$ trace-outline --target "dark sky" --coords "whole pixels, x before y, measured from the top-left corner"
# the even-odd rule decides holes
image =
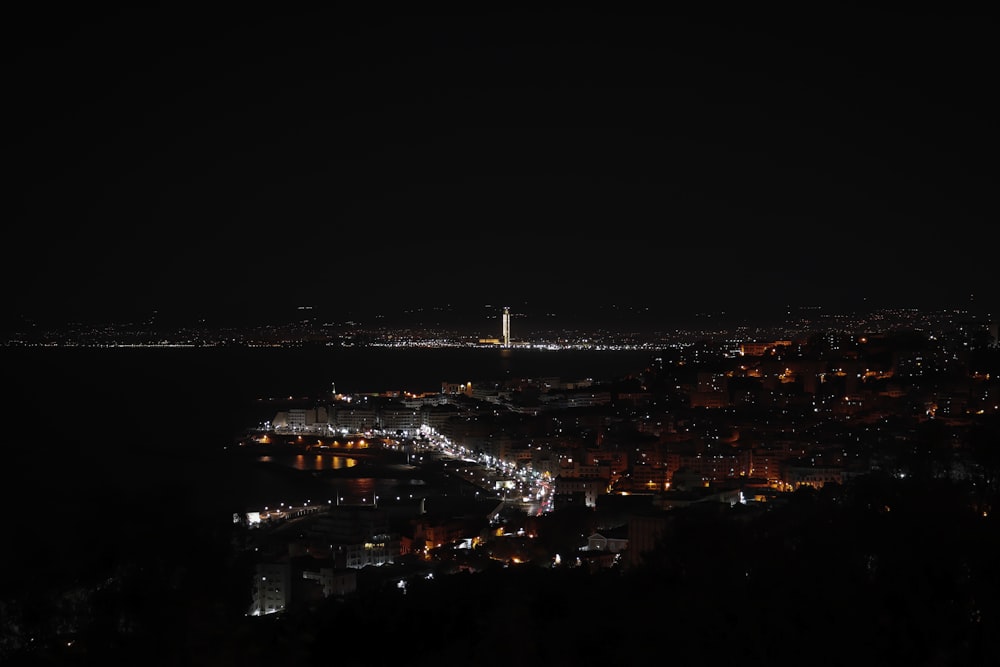
[[[996,302],[993,198],[997,141],[994,18],[945,12],[882,13],[824,5],[825,14],[706,16],[573,10],[452,14],[295,10],[280,3],[206,10],[145,3],[129,9],[24,9],[6,18],[9,72],[4,76],[13,208],[7,215],[4,272],[6,317],[28,316],[50,321],[137,317],[152,311],[195,317],[259,317],[302,304],[346,311],[387,311],[444,304],[533,303],[554,310],[622,302],[647,304],[667,312],[696,309],[754,309],[791,304],[940,306]]]

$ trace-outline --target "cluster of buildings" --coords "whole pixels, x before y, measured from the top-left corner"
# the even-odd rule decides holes
[[[595,520],[587,537],[558,555],[561,562],[605,566],[640,562],[643,551],[653,547],[672,510],[693,505],[766,505],[803,486],[819,488],[878,471],[897,477],[926,475],[998,485],[997,455],[987,447],[1000,405],[1000,352],[993,323],[959,322],[936,331],[895,330],[882,333],[817,332],[797,338],[718,343],[708,340],[654,352],[645,367],[628,376],[600,381],[532,378],[480,383],[442,383],[441,391],[417,396],[394,392],[360,396],[333,395],[322,404],[281,410],[268,426],[276,436],[376,432],[404,443],[421,443],[421,434],[433,433],[467,459],[496,470],[486,491],[501,489],[497,474],[528,471],[551,485],[554,511],[572,507],[592,509]],[[371,514],[355,515],[341,508],[315,525],[338,559],[326,569],[304,570],[298,578],[322,581],[322,591],[341,594],[357,583],[348,571],[396,562],[439,545],[487,545],[510,533],[496,525],[503,508],[493,501],[470,512],[433,516],[412,508],[365,508]],[[544,526],[532,517],[521,523],[519,539],[528,540]],[[402,512],[410,529],[400,535],[391,512]],[[263,595],[256,596],[255,613],[274,611]]]

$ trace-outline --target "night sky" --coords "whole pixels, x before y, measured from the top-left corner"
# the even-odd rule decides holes
[[[674,15],[574,10],[451,14],[292,9],[280,4],[205,10],[145,3],[132,9],[23,9],[7,16],[7,162],[13,169],[3,268],[5,318],[56,321],[137,318],[154,311],[190,318],[264,318],[300,305],[368,313],[447,304],[535,304],[554,312],[622,302],[673,311],[777,308],[785,305],[942,307],[997,304],[993,196],[997,139],[994,52],[996,20],[957,13],[883,13],[824,5],[827,14]]]

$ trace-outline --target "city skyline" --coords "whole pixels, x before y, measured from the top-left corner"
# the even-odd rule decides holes
[[[862,311],[834,311],[816,307],[789,308],[777,317],[736,317],[726,313],[701,313],[685,321],[674,318],[659,319],[647,310],[588,312],[574,319],[543,312],[527,312],[490,306],[473,312],[458,309],[406,312],[394,318],[380,316],[364,322],[334,317],[343,314],[301,306],[274,320],[223,324],[160,319],[155,313],[146,319],[113,322],[73,323],[49,327],[30,322],[0,338],[0,345],[10,347],[58,346],[83,347],[195,347],[234,346],[297,347],[306,346],[365,347],[499,347],[503,348],[635,350],[671,349],[705,341],[729,341],[730,345],[754,344],[776,340],[806,340],[819,335],[859,339],[904,333],[948,336],[956,332],[975,333],[993,347],[997,347],[997,313],[967,306],[930,310],[891,308]]]
[[[342,657],[343,647],[322,640],[324,629],[359,620],[391,637],[399,658],[417,664],[496,652],[496,638],[467,631],[468,621],[509,634],[544,635],[520,653],[533,657],[551,643],[553,617],[569,627],[594,626],[625,637],[632,656],[663,654],[663,637],[642,629],[665,622],[640,605],[610,616],[588,602],[627,594],[668,599],[669,627],[690,626],[698,639],[672,654],[769,665],[792,648],[798,655],[822,649],[833,632],[842,639],[844,664],[863,654],[913,663],[932,653],[949,662],[980,664],[997,654],[996,611],[997,349],[978,326],[939,331],[920,321],[918,329],[882,336],[826,335],[736,347],[728,338],[656,353],[533,352],[528,350],[279,349],[121,350],[11,349],[6,399],[10,411],[7,500],[15,547],[5,551],[3,655],[24,661],[184,661],[309,664]],[[397,460],[380,474],[366,465],[356,477],[338,458],[354,445],[344,434],[370,430]],[[524,515],[523,496],[500,490],[521,487],[529,473],[548,473],[542,514]],[[262,507],[318,519],[255,533],[245,532]],[[420,430],[455,457],[412,471],[400,448],[423,458],[433,445],[403,438]],[[477,488],[439,493],[433,483],[399,485],[404,474],[431,481],[476,481]],[[391,524],[360,522],[353,508],[377,503]],[[558,646],[560,654],[594,655],[585,641]],[[549,601],[580,600],[553,616]],[[456,515],[456,502],[476,498],[476,507]],[[750,606],[765,613],[713,616]],[[775,648],[766,657],[753,649],[766,640]],[[265,625],[252,614],[275,612]],[[462,625],[446,620],[459,609]]]
[[[1000,653],[998,386],[1000,363],[992,169],[999,117],[991,91],[997,18],[952,7],[891,9],[826,6],[794,12],[687,12],[621,8],[462,9],[275,5],[24,5],[7,11],[8,191],[0,354],[6,354],[5,548],[0,583],[0,659],[22,664],[445,664],[642,664],[650,659],[766,666],[802,656],[836,664],[995,664]],[[339,510],[254,534],[249,514],[306,511],[316,500]],[[371,652],[330,632],[362,627],[389,639]],[[357,500],[384,513],[376,523],[352,512]]]

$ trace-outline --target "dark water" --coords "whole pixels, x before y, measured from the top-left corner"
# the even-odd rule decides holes
[[[377,348],[318,348],[2,348],[0,358],[4,368],[3,395],[8,417],[5,425],[22,440],[14,444],[43,445],[64,452],[74,449],[70,440],[96,454],[113,444],[126,445],[129,450],[146,450],[150,444],[170,444],[170,449],[196,453],[213,439],[224,438],[254,422],[259,415],[273,416],[270,399],[325,397],[334,386],[341,394],[390,390],[439,391],[443,382],[485,381],[512,378],[549,377],[611,379],[641,369],[650,357],[648,352],[628,351]],[[41,433],[49,434],[39,442],[33,440]]]
[[[515,377],[547,377],[611,379],[642,369],[650,356],[646,352],[383,348],[0,348],[3,376],[2,504],[5,528],[20,556],[50,555],[52,549],[84,549],[119,541],[135,531],[178,531],[199,521],[215,521],[233,511],[275,499],[328,491],[300,488],[302,475],[294,475],[294,466],[266,464],[232,454],[232,445],[244,428],[273,417],[277,399],[323,397],[334,386],[342,393],[390,390],[439,391],[442,382],[483,381]],[[379,488],[409,484],[412,480],[368,481]]]

